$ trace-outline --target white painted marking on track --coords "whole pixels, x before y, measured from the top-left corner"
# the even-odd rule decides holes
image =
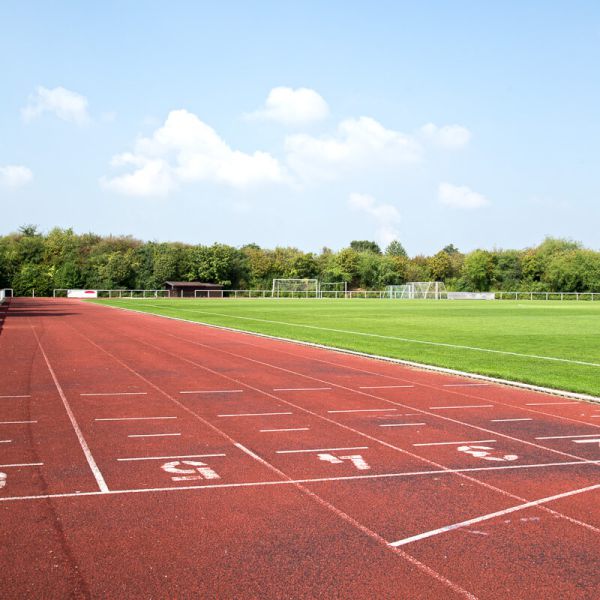
[[[541,440],[564,439],[580,438],[597,437],[599,433],[594,433],[596,434],[573,435],[551,436],[537,437],[534,439]]]
[[[238,393],[243,393],[244,390],[240,389],[233,389],[231,390],[198,390],[180,391],[179,394],[217,394]]]
[[[243,417],[266,416],[289,415],[294,414],[291,412],[273,412],[271,413],[249,413],[227,414],[222,414],[216,415],[219,417]]]
[[[531,421],[534,419],[530,418],[511,418],[507,419],[493,419],[489,422],[510,422],[527,421]]]
[[[157,437],[162,437],[179,436],[183,435],[180,433],[157,433],[153,434],[131,434],[127,436],[130,438],[136,438]]]
[[[491,384],[485,383],[455,383],[453,384],[442,384],[442,387],[477,387],[488,386]]]
[[[424,426],[427,424],[425,423],[393,423],[389,424],[380,424],[380,427],[397,427],[416,426]]]
[[[303,431],[307,431],[310,429],[307,427],[303,428],[293,428],[273,429],[261,429],[260,432],[284,432]]]
[[[305,388],[274,388],[273,391],[319,391],[329,390],[333,389],[330,387],[307,387]]]
[[[175,419],[179,418],[175,416],[157,416],[155,417],[131,417],[109,418],[97,418],[93,420],[98,421],[129,421],[150,420],[158,420]]]
[[[519,458],[517,455],[504,455],[500,457],[494,456],[491,453],[494,449],[488,446],[474,445],[472,446],[466,445],[457,447],[458,451],[468,454],[476,458],[480,458],[484,460],[500,462],[505,461],[513,461]]]
[[[174,461],[166,463],[161,467],[165,472],[177,475],[171,478],[174,481],[186,481],[207,479],[208,480],[220,479],[220,476],[212,469],[202,462],[198,461],[184,460],[186,461]]]
[[[382,385],[378,386],[359,386],[359,389],[386,389],[405,388],[413,388],[416,386],[414,385]]]
[[[17,424],[33,424],[39,422],[36,420],[26,420],[22,421],[6,421],[0,422],[0,425]]]
[[[1,394],[0,399],[12,399],[25,398],[29,398],[32,396],[30,395],[2,395]]]
[[[328,448],[310,449],[288,450],[280,450],[276,451],[277,454],[300,453],[328,452],[336,451],[359,450],[368,449],[368,447],[343,447],[341,448]]]
[[[493,439],[486,440],[480,440],[462,441],[442,442],[420,443],[416,443],[412,445],[417,447],[424,446],[429,446],[452,445],[470,444],[485,443],[493,443],[497,441]]]
[[[179,459],[200,458],[219,457],[223,457],[227,455],[222,453],[218,453],[216,454],[197,454],[193,455],[171,456],[139,457],[119,458],[116,460],[120,462],[133,461],[160,460],[172,460]]]
[[[370,466],[368,464],[361,455],[355,455],[341,456],[339,457],[329,453],[320,453],[317,455],[319,460],[331,463],[332,464],[342,464],[346,460],[350,461],[354,465],[356,469],[361,470],[369,470]]]
[[[126,396],[143,395],[147,395],[147,392],[107,392],[105,393],[81,393],[80,396]]]
[[[441,406],[429,407],[429,410],[437,410],[456,409],[460,409],[483,408],[491,408],[495,405],[459,405],[455,406]]]
[[[0,490],[4,488],[5,488],[7,481],[7,477],[6,473],[0,472]]]
[[[556,500],[595,490],[600,488],[600,484],[596,484],[588,487],[570,491],[514,506],[506,509],[450,525],[426,532],[390,543],[391,546],[397,547],[461,528],[516,512],[522,510],[535,507]]]
[[[0,440],[0,443],[11,443],[14,441],[12,440]]]
[[[42,466],[44,465],[43,461],[38,463],[26,463],[10,464],[6,464],[0,465],[0,468],[13,468],[27,467]]]
[[[380,409],[357,409],[335,410],[328,410],[327,413],[348,413],[369,412],[387,412],[396,411],[399,409],[393,408],[382,408]]]
[[[599,443],[600,445],[600,438],[596,437],[597,438],[587,439],[576,439],[572,440],[574,443],[578,444],[595,443]]]
[[[581,403],[577,402],[570,401],[568,402],[553,402],[531,403],[527,403],[524,405],[529,406],[544,406],[563,405],[572,405],[570,404],[576,405]]]

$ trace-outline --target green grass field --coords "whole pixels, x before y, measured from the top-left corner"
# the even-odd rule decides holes
[[[550,387],[600,396],[600,303],[580,302],[521,302],[345,300],[186,300],[153,299],[149,300],[98,300],[99,303],[289,338],[408,360]]]

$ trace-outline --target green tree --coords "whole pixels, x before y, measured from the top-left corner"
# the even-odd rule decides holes
[[[402,244],[398,240],[394,240],[386,247],[385,254],[389,256],[394,256],[408,258],[407,253]]]
[[[350,243],[350,247],[357,252],[371,252],[375,254],[381,254],[381,250],[379,246],[376,242],[372,241],[364,240],[355,240]]]

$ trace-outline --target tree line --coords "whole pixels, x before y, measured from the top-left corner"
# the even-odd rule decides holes
[[[102,236],[92,233],[77,234],[71,229],[55,228],[44,234],[36,226],[25,225],[16,232],[0,237],[0,287],[13,287],[15,295],[51,295],[53,288],[128,289],[161,289],[166,281],[201,281],[221,284],[230,289],[270,289],[273,278],[316,278],[323,282],[346,282],[349,289],[378,289],[411,281],[444,281],[448,289],[470,291],[600,291],[600,252],[584,248],[579,242],[549,237],[537,246],[521,250],[479,249],[463,254],[452,243],[431,256],[418,255],[410,258],[399,241],[394,241],[382,250],[375,242],[357,240],[338,252],[325,247],[319,253],[305,252],[292,247],[263,248],[253,243],[238,248],[224,244],[194,245],[175,242],[144,242],[129,236]]]

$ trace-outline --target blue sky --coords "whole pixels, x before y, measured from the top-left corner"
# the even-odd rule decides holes
[[[345,247],[351,239],[400,240],[411,254],[432,253],[451,242],[465,252],[478,247],[523,247],[537,244],[546,235],[574,238],[597,250],[600,219],[599,147],[600,65],[600,5],[596,2],[349,2],[42,2],[5,1],[0,12],[0,192],[2,235],[30,222],[46,230],[54,226],[165,241],[296,246],[306,250]]]

